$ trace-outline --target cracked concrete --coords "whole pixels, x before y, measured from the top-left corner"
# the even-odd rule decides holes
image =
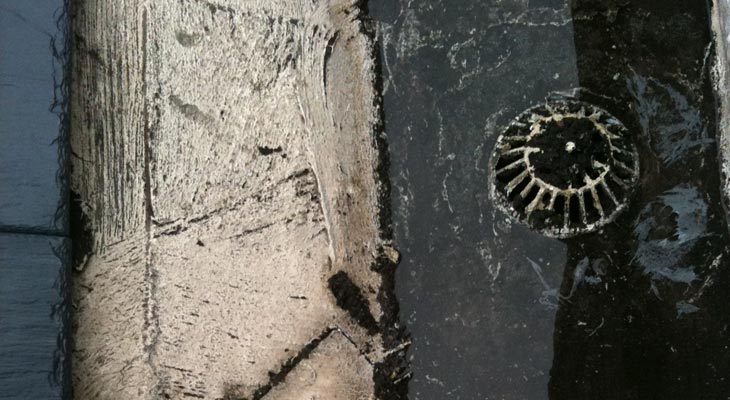
[[[380,116],[372,42],[358,2],[352,0],[220,1],[76,0],[72,7],[75,38],[72,105],[73,190],[79,206],[73,222],[86,228],[76,246],[78,258],[74,294],[74,389],[76,399],[372,398],[394,373],[393,348],[400,345],[388,275],[397,262],[397,251],[390,247],[386,213],[387,186],[381,175],[384,149],[377,144]],[[370,317],[365,328],[328,288],[328,279],[342,273],[359,292],[357,313]]]

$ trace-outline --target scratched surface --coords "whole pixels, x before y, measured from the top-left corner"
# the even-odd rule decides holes
[[[88,259],[74,275],[74,394],[78,399],[119,398],[263,398],[269,391],[287,388],[279,399],[296,390],[297,376],[309,379],[312,364],[297,365],[304,355],[329,341],[319,339],[336,325],[360,351],[339,352],[348,368],[317,368],[316,396],[329,399],[372,395],[375,369],[370,363],[383,359],[392,343],[360,324],[341,308],[326,282],[342,269],[367,298],[365,309],[381,320],[381,275],[369,267],[379,260],[378,189],[373,127],[376,123],[370,44],[358,19],[359,10],[348,0],[326,2],[250,0],[196,1],[84,0],[75,2],[74,73],[72,104],[73,191],[78,194],[89,229]],[[388,369],[378,367],[377,372],[390,378]],[[293,380],[281,381],[290,371]]]
[[[385,128],[389,138],[395,240],[403,256],[396,282],[402,318],[412,336],[410,399],[658,399],[727,398],[730,374],[727,323],[730,316],[721,300],[729,288],[726,223],[720,199],[713,98],[709,83],[708,62],[711,39],[706,5],[674,1],[518,1],[372,0],[369,8],[379,27],[384,87]],[[495,210],[488,197],[488,162],[497,136],[510,119],[548,97],[574,97],[608,110],[628,126],[639,149],[642,167],[640,182],[627,211],[617,221],[596,233],[562,241],[539,236]]]

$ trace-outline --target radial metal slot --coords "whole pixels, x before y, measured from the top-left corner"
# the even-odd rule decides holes
[[[524,158],[520,158],[505,167],[503,167],[496,171],[498,174],[502,172],[517,168],[519,165],[525,163],[526,160]]]
[[[590,104],[577,101],[556,101],[531,108],[520,114],[503,132],[494,149],[491,161],[490,193],[495,205],[514,219],[547,236],[564,238],[594,231],[613,221],[627,206],[628,199],[639,176],[639,164],[638,155],[627,130],[621,122],[606,111]]]
[[[596,189],[596,186],[592,186],[590,190],[591,195],[593,202],[594,207],[595,207],[600,215],[601,218],[605,218],[605,213],[600,198]]]

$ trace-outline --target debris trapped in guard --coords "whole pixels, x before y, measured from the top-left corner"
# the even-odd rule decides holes
[[[639,159],[629,133],[622,123],[606,111],[585,103],[574,101],[561,101],[533,107],[519,115],[506,129],[497,142],[492,159],[491,193],[495,202],[505,212],[519,221],[548,236],[569,237],[596,230],[613,220],[627,205],[627,200],[639,176]]]

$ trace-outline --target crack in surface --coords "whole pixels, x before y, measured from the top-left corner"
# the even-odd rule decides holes
[[[232,239],[239,238],[256,233],[260,232],[266,229],[275,225],[275,224],[280,221],[277,221],[270,223],[259,226],[254,228],[248,229],[245,230],[237,234],[228,237],[225,239]]]
[[[159,228],[168,227],[160,232],[153,234],[155,238],[162,236],[175,235],[183,232],[189,229],[189,225],[206,221],[212,217],[220,214],[238,211],[248,202],[252,200],[260,200],[266,192],[270,192],[276,187],[293,180],[299,179],[314,172],[309,168],[304,168],[299,170],[295,171],[271,185],[264,188],[242,199],[235,202],[231,205],[217,208],[203,214],[188,218],[181,218],[173,220],[163,221],[151,221],[152,225]]]
[[[250,398],[240,396],[231,392],[224,395],[224,400],[261,400],[267,395],[277,386],[285,382],[288,375],[303,361],[309,358],[313,351],[317,349],[322,342],[330,337],[334,333],[339,333],[349,343],[350,343],[363,359],[371,366],[377,366],[365,353],[350,336],[339,327],[336,326],[327,328],[319,335],[303,346],[301,350],[293,357],[289,358],[280,368],[278,372],[269,371],[269,381],[256,389]],[[229,388],[232,391],[237,388]]]
[[[143,174],[145,209],[145,230],[147,234],[145,245],[145,294],[144,305],[145,309],[144,322],[145,331],[144,342],[144,350],[146,357],[146,362],[156,378],[157,372],[153,360],[156,349],[156,344],[159,337],[159,326],[158,309],[156,299],[157,283],[158,275],[152,263],[152,230],[154,214],[152,202],[151,131],[152,130],[149,112],[149,103],[146,96],[143,101],[143,110],[144,126],[143,130],[144,142],[144,169]],[[148,11],[145,7],[142,11],[142,44],[142,76],[146,78],[148,56],[147,52],[148,22]],[[147,92],[147,80],[143,79],[143,93]],[[159,383],[152,383],[156,387]]]
[[[341,331],[337,328],[329,327],[320,334],[305,345],[302,348],[294,357],[288,359],[280,368],[278,372],[269,372],[269,379],[267,383],[261,386],[253,392],[250,400],[260,400],[270,392],[275,387],[284,382],[288,374],[297,367],[300,362],[309,358],[312,352],[326,339],[334,332]],[[234,394],[228,394],[223,397],[227,400],[249,400],[244,397],[238,397]]]

